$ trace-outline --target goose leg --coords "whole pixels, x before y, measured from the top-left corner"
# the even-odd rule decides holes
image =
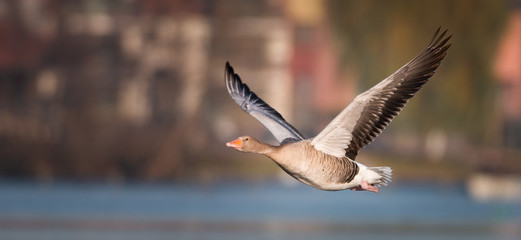
[[[362,180],[361,184],[361,188],[365,190],[377,193],[379,193],[379,189],[376,187],[370,184],[365,180]]]
[[[365,190],[377,193],[379,193],[379,189],[376,187],[370,184],[365,180],[362,180],[361,185],[356,187],[350,188],[350,190],[359,191],[363,191]]]

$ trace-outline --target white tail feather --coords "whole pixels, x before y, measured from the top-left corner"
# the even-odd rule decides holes
[[[368,170],[370,170],[376,173],[382,177],[374,183],[372,184],[376,186],[376,187],[385,186],[392,181],[392,169],[389,167],[368,167]]]

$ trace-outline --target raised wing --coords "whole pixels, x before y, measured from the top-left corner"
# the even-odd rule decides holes
[[[278,112],[257,96],[254,92],[250,91],[249,87],[241,81],[239,75],[235,74],[233,69],[227,61],[225,71],[225,83],[228,91],[233,100],[246,112],[255,118],[260,122],[272,133],[279,143],[281,143],[286,139],[300,140],[304,139],[303,135],[285,120]]]
[[[358,96],[321,132],[313,139],[312,144],[316,149],[328,154],[338,157],[346,156],[354,160],[359,150],[364,147],[374,139],[391,121],[402,109],[408,101],[428,80],[434,73],[441,63],[441,61],[445,56],[450,44],[446,45],[451,36],[444,38],[447,30],[439,35],[440,29],[438,29],[430,43],[421,53],[394,73],[375,86]]]

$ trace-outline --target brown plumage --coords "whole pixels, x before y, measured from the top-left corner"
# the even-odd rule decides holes
[[[329,183],[345,184],[351,182],[359,171],[359,166],[347,157],[338,158],[321,152],[315,149],[311,144],[311,139],[288,143],[280,146],[273,146],[259,141],[249,136],[244,136],[226,145],[235,148],[240,151],[261,154],[270,158],[286,172],[300,181],[317,188],[324,190],[335,190],[325,186]],[[311,174],[314,178],[308,178]]]
[[[226,144],[240,151],[262,154],[271,158],[286,172],[300,181],[317,188],[325,190],[340,190],[349,188],[353,190],[365,190],[379,192],[377,186],[387,185],[391,180],[392,169],[388,167],[368,167],[358,162],[354,161],[359,150],[371,142],[392,120],[403,108],[408,101],[428,80],[439,66],[449,47],[447,43],[451,36],[444,38],[446,31],[440,34],[439,28],[428,46],[418,55],[409,62],[381,82],[365,92],[359,95],[331,121],[329,125],[314,138],[307,139],[295,128],[284,119],[282,115],[253,93],[234,71],[232,67],[227,62],[225,73],[225,81],[228,92],[234,101],[245,111],[262,123],[275,137],[282,145],[273,146],[260,142],[249,136],[241,137]]]

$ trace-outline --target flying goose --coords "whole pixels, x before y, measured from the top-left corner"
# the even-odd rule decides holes
[[[250,136],[243,136],[225,144],[227,146],[243,152],[250,152],[264,155],[270,158],[286,172],[298,180],[315,188],[332,191],[348,189],[355,190],[365,190],[379,193],[378,187],[386,185],[391,182],[392,169],[388,167],[368,167],[354,160],[359,150],[371,142],[391,121],[400,112],[407,102],[428,80],[439,66],[451,44],[446,44],[452,35],[444,38],[447,30],[440,34],[439,27],[428,46],[418,55],[391,75],[370,89],[359,95],[343,110],[314,138],[306,138],[295,128],[284,119],[281,114],[271,107],[244,84],[227,61],[225,68],[225,83],[230,96],[242,109],[260,122],[270,131],[280,144],[280,146],[274,146],[261,142]]]

